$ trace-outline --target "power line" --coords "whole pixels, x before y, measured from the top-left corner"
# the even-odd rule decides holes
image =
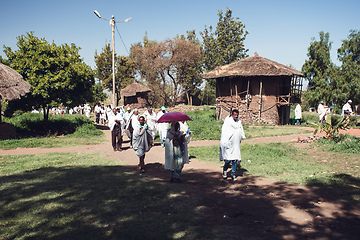
[[[129,52],[122,38],[116,25],[115,25],[117,32],[124,46],[126,51],[127,51],[127,52],[129,56]]]

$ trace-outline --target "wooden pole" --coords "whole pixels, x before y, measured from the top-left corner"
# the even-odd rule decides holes
[[[262,85],[262,80],[260,80],[260,92],[259,107],[259,120],[261,120],[261,115],[262,101],[262,87],[263,83]]]
[[[249,90],[250,80],[248,80],[247,85],[247,89],[246,100],[247,108],[248,108],[250,103],[249,100],[250,99],[249,96]]]
[[[235,84],[236,100],[236,107],[238,110],[238,94],[237,85]]]

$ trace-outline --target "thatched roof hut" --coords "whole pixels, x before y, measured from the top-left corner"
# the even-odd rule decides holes
[[[230,112],[234,108],[239,109],[244,122],[261,122],[275,124],[285,124],[289,122],[290,105],[296,102],[300,102],[303,76],[301,72],[284,65],[263,57],[258,56],[255,52],[255,56],[240,60],[236,62],[226,65],[217,67],[213,70],[203,75],[203,78],[208,79],[212,78],[216,80],[217,119],[224,119]]]
[[[255,56],[246,58],[230,64],[216,67],[215,69],[203,75],[203,78],[207,79],[214,78],[229,77],[233,77],[240,76],[238,77],[271,76],[295,76],[293,75],[303,76],[301,72],[284,65],[278,63],[269,59],[256,55]]]
[[[17,72],[11,68],[1,63],[0,64],[0,101],[5,100],[13,100],[18,99],[23,96],[30,91],[31,85],[25,81],[24,81],[22,76]],[[15,138],[16,134],[15,129],[13,125],[1,122],[1,104],[0,107],[0,140]]]
[[[11,68],[1,63],[0,64],[0,99],[3,100],[11,100],[18,99],[22,96],[29,92],[31,85],[25,81],[24,81],[22,76],[17,72]]]
[[[124,103],[125,107],[138,108],[142,108],[148,106],[148,93],[152,91],[151,89],[138,83],[135,82],[121,90],[120,93],[121,96],[124,96]]]

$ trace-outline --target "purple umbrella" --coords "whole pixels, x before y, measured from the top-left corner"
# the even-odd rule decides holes
[[[166,113],[161,116],[157,121],[157,123],[167,122],[182,121],[188,121],[188,120],[192,121],[192,119],[184,113],[180,112],[169,112],[171,113]]]

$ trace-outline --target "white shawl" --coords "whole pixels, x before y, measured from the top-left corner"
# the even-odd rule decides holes
[[[233,117],[232,116],[228,116],[224,121],[224,123],[222,127],[222,132],[220,142],[220,150],[219,159],[222,160],[241,160],[241,156],[240,145],[242,139],[245,139],[245,136],[242,125],[240,120],[234,121]]]

